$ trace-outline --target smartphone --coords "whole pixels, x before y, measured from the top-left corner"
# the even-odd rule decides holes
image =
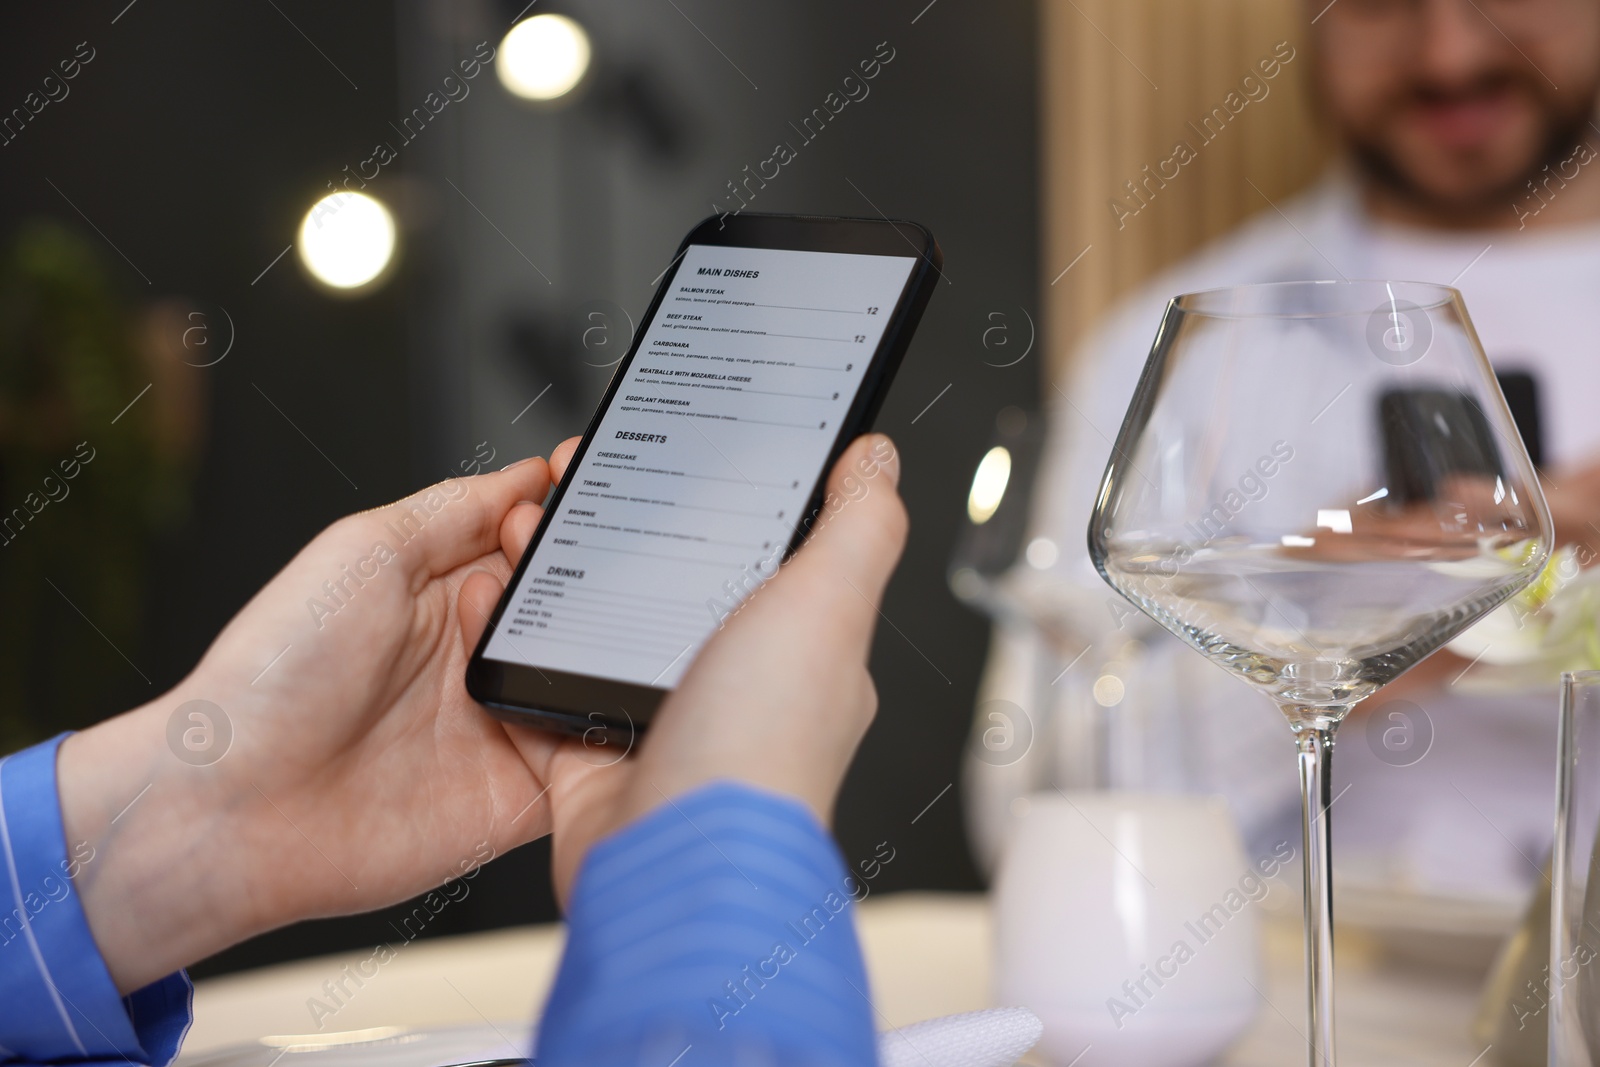
[[[688,233],[662,279],[628,353],[618,367],[466,670],[467,691],[497,717],[565,732],[633,741],[721,623],[799,544],[821,505],[827,473],[848,443],[869,429],[938,279],[943,255],[928,229],[908,221],[745,214],[708,218]]]
[[[1379,422],[1383,439],[1386,481],[1391,504],[1406,505],[1434,501],[1447,478],[1464,475],[1488,478],[1504,477],[1505,471],[1492,427],[1478,402],[1468,394],[1436,388],[1405,388],[1386,391],[1379,399]]]

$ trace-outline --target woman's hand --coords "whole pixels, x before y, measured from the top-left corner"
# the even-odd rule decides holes
[[[576,442],[494,474],[444,483],[393,505],[343,519],[319,536],[238,613],[190,676],[164,697],[67,740],[59,756],[58,777],[69,854],[90,856],[73,880],[118,989],[126,992],[256,933],[300,919],[371,909],[403,900],[554,828],[557,890],[564,894],[589,844],[658,804],[714,778],[735,778],[801,798],[826,819],[846,767],[877,705],[866,663],[878,602],[905,540],[906,518],[895,489],[899,461],[886,437],[857,440],[834,469],[820,532],[704,648],[631,759],[617,761],[611,750],[490,718],[464,691],[465,664],[512,569],[533,534],[552,478],[563,474]]]
[[[503,582],[533,533],[554,472],[559,477],[576,443],[568,441],[547,462],[535,457],[496,473],[444,482],[393,505],[341,519],[318,536],[237,614],[191,673],[170,694],[67,740],[58,759],[58,777],[68,848],[85,841],[94,853],[74,879],[95,937],[120,989],[126,992],[253,934],[300,919],[372,909],[409,898],[490,857],[550,831],[549,774],[565,742],[555,735],[503,726],[470,699],[462,681],[472,644],[463,641],[459,610],[489,612],[494,601],[461,600],[460,586],[479,570]]]

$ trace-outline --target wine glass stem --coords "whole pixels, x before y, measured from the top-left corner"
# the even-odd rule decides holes
[[[1335,1067],[1334,1010],[1334,975],[1330,821],[1329,817],[1331,764],[1335,727],[1306,724],[1297,733],[1299,771],[1302,788],[1305,952],[1307,983],[1310,1067]]]

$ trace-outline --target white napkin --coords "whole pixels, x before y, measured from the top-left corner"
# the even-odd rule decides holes
[[[1034,1046],[1042,1035],[1043,1027],[1039,1018],[1027,1008],[1012,1007],[986,1010],[934,1018],[879,1034],[879,1056],[882,1067],[1009,1067]]]

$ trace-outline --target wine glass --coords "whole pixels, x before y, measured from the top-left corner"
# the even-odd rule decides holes
[[[1535,579],[1552,550],[1552,526],[1536,474],[1456,289],[1411,281],[1281,282],[1180,295],[1169,304],[1102,480],[1089,531],[1090,556],[1106,581],[1148,615],[1215,663],[1270,695],[1286,716],[1297,743],[1303,810],[1306,953],[1310,1065],[1335,1063],[1328,772],[1337,728],[1354,707]]]

